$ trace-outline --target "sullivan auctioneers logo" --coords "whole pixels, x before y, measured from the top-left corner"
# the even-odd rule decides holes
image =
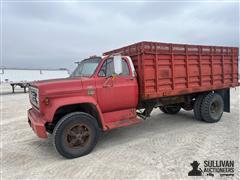
[[[234,176],[234,161],[230,160],[205,160],[204,163],[204,167],[202,170],[201,165],[199,168],[200,163],[197,162],[199,161],[194,161],[191,163],[189,164],[192,166],[192,170],[190,172],[189,170],[188,176],[212,176],[212,177],[217,174],[218,174],[222,177],[223,176]]]

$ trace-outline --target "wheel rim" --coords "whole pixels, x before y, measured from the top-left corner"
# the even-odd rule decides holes
[[[220,116],[222,112],[222,109],[220,103],[217,101],[213,101],[210,107],[210,111],[213,116],[216,117]]]
[[[86,146],[88,144],[90,137],[90,129],[87,125],[82,123],[78,123],[68,128],[65,134],[65,140],[67,144],[70,148],[77,148]]]
[[[210,109],[211,113],[215,113],[219,112],[220,107],[219,106],[217,102],[213,102],[210,107]]]

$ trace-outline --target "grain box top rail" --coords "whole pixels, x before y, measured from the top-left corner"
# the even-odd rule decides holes
[[[202,54],[210,55],[208,54],[217,55],[227,55],[231,54],[238,55],[238,48],[236,47],[213,46],[199,45],[179,44],[164,43],[156,42],[148,42],[145,41],[137,43],[110,51],[104,53],[104,55],[108,55],[118,53],[122,53],[120,54],[125,55],[132,56],[144,53],[149,54]]]

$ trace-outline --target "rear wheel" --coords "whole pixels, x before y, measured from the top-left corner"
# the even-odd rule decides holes
[[[65,116],[59,121],[54,129],[53,136],[53,143],[56,149],[63,157],[68,158],[74,158],[86,155],[92,151],[92,150],[95,146],[97,142],[99,134],[99,131],[96,119],[94,118],[90,115],[86,113],[79,112],[75,112],[69,114]]]
[[[163,108],[165,107],[161,106],[159,108],[163,113],[167,113],[167,111]]]
[[[180,111],[181,107],[182,106],[174,105],[172,106],[163,106],[159,107],[161,111],[167,114],[176,114]]]
[[[203,120],[201,113],[201,107],[203,100],[206,95],[207,94],[199,94],[201,95],[197,96],[196,100],[195,100],[193,109],[194,111],[194,115],[195,119],[199,120]]]
[[[187,111],[191,111],[193,108],[193,102],[190,103],[181,105],[181,109],[182,108]]]
[[[223,97],[216,93],[209,93],[203,100],[201,108],[201,112],[203,120],[210,123],[218,122],[221,118],[223,113],[224,103],[223,99],[221,98]]]

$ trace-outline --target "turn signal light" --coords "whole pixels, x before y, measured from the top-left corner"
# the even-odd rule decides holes
[[[49,98],[46,97],[44,100],[45,105],[49,105]]]

